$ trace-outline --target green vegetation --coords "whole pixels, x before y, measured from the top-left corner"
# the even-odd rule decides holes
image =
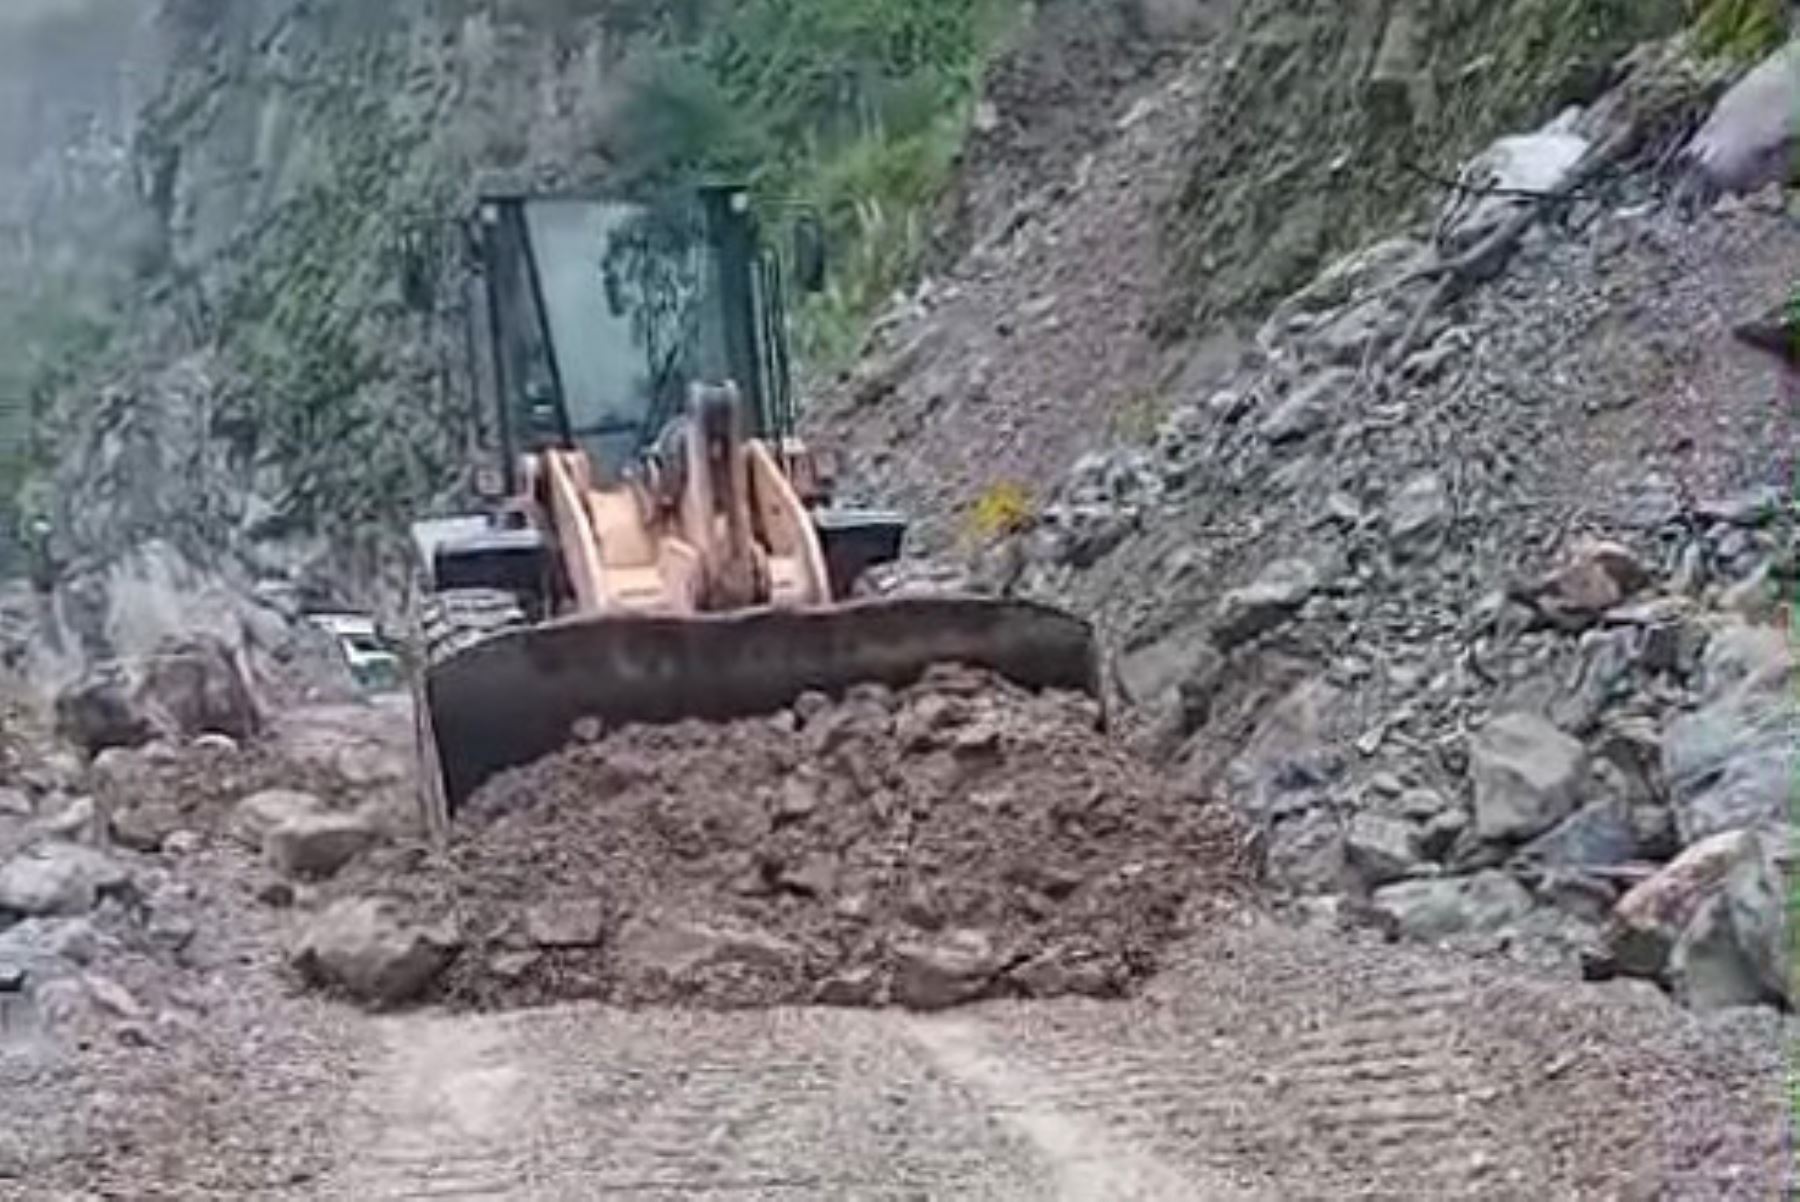
[[[113,315],[52,280],[35,280],[0,291],[0,328],[7,329],[13,353],[0,359],[0,547],[8,546],[22,519],[22,490],[43,465],[47,449],[45,442],[53,400],[64,390],[98,371],[116,334]]]
[[[631,98],[622,119],[622,168],[629,177],[657,180],[711,175],[747,179],[770,211],[801,203],[820,213],[834,248],[834,268],[827,293],[810,304],[802,325],[804,356],[833,358],[851,350],[864,320],[915,272],[927,245],[928,213],[945,185],[966,131],[984,67],[1018,8],[1017,0],[743,0],[699,5],[699,16],[669,34],[637,67]]]
[[[1535,127],[1566,105],[1595,99],[1620,56],[1643,41],[1676,32],[1687,18],[1686,0],[1281,0],[1245,0],[1209,96],[1208,137],[1196,142],[1175,222],[1179,263],[1165,317],[1175,331],[1223,314],[1259,314],[1334,258],[1391,231],[1437,194],[1428,176],[1453,176],[1463,161],[1497,136]]]
[[[1746,64],[1756,62],[1777,48],[1787,36],[1787,0],[1690,0],[1692,21],[1696,40],[1703,54]]]

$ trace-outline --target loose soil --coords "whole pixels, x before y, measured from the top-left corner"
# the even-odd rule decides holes
[[[474,798],[441,859],[402,851],[365,863],[345,882],[357,890],[398,894],[421,921],[455,920],[466,948],[440,984],[446,1001],[484,1009],[571,999],[729,1007],[811,1002],[935,1007],[994,996],[1120,995],[1153,970],[1191,900],[1222,894],[1237,880],[1235,835],[1219,809],[1174,789],[1107,739],[1092,701],[1071,695],[1032,695],[983,674],[950,669],[901,694],[865,687],[834,703],[817,695],[770,719],[624,730],[497,779]]]

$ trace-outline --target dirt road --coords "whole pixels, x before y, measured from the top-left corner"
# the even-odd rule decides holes
[[[342,1162],[318,1196],[349,1199],[914,1199],[1677,1198],[1774,1198],[1780,1189],[1784,1128],[1776,1032],[1709,1029],[1656,997],[1524,982],[1423,953],[1366,948],[1249,919],[1200,942],[1141,999],[1122,1005],[1070,1002],[1000,1005],[939,1015],[830,1011],[763,1011],[727,1015],[572,1008],[473,1017],[411,1016],[386,1020],[381,1063],[370,1065],[345,1116]]]

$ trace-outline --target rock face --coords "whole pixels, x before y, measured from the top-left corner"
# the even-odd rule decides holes
[[[366,898],[348,898],[335,902],[315,917],[303,933],[291,957],[294,967],[307,981],[323,987],[339,989],[363,1003],[381,1007],[399,1006],[420,999],[455,954],[455,942],[443,933],[405,924],[383,902]]]
[[[1511,713],[1495,719],[1477,735],[1470,749],[1470,774],[1474,784],[1476,830],[1482,838],[1490,840],[1520,840],[1543,832],[1568,815],[1576,806],[1586,765],[1585,747],[1543,719],[1529,713]]]

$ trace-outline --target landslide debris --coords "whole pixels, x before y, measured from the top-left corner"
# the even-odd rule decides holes
[[[863,686],[836,702],[815,694],[769,719],[624,729],[496,779],[471,801],[442,857],[375,856],[346,878],[392,900],[418,926],[454,923],[464,947],[438,983],[444,1000],[481,1009],[581,998],[623,1003],[733,1007],[814,1002],[933,1009],[991,996],[1121,995],[1152,971],[1194,899],[1220,895],[1236,878],[1236,837],[1219,809],[1170,785],[1100,732],[1096,707],[1084,697],[1029,694],[980,672],[940,669],[905,693]]]

